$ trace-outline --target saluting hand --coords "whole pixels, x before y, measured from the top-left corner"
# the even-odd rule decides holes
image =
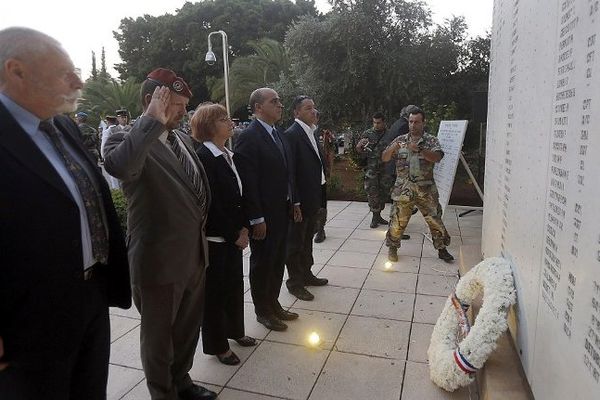
[[[157,120],[163,124],[166,124],[168,120],[166,112],[169,104],[171,94],[169,88],[165,86],[156,87],[154,91],[150,102],[144,114],[153,118]]]

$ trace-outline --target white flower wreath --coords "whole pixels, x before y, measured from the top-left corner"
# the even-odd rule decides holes
[[[507,313],[510,305],[514,304],[516,298],[513,278],[509,262],[502,258],[488,258],[477,265],[460,279],[453,294],[447,300],[444,308],[434,328],[428,352],[431,379],[435,384],[448,391],[452,391],[472,383],[476,371],[483,366],[486,360],[496,347],[496,341],[507,328]],[[483,304],[476,318],[474,325],[470,329],[465,312],[474,300],[483,290]]]

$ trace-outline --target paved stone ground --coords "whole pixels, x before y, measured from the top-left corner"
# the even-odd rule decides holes
[[[308,289],[316,296],[314,302],[297,301],[283,286],[280,298],[282,305],[300,314],[300,319],[290,322],[287,332],[271,332],[256,322],[248,288],[248,251],[244,259],[246,291],[246,333],[261,340],[257,347],[243,348],[232,342],[232,348],[243,361],[239,366],[224,366],[215,357],[204,355],[199,345],[191,375],[192,379],[216,391],[222,400],[317,399],[330,400],[341,399],[400,400],[478,399],[475,386],[452,393],[447,393],[433,385],[429,379],[426,353],[432,330],[446,298],[455,285],[460,244],[479,243],[481,235],[481,212],[475,212],[460,218],[457,210],[448,207],[444,220],[453,240],[449,250],[457,260],[452,264],[442,263],[430,242],[420,234],[428,230],[420,214],[414,215],[406,231],[412,236],[399,250],[400,260],[392,265],[391,271],[384,271],[387,249],[384,245],[385,227],[369,229],[370,217],[366,203],[329,201],[329,222],[326,227],[327,240],[320,244],[315,244],[313,273],[329,279],[329,286]],[[139,313],[133,308],[129,310],[111,309],[112,337],[108,398],[128,400],[149,398],[139,357]],[[317,350],[307,346],[307,337],[314,330],[321,336],[322,343]]]

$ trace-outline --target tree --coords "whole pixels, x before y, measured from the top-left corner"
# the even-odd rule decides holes
[[[374,111],[383,111],[391,121],[397,118],[402,107],[408,104],[417,104],[441,117],[467,118],[470,111],[470,97],[463,95],[476,83],[487,79],[487,68],[485,62],[485,43],[478,39],[472,43],[466,40],[467,26],[463,17],[453,17],[438,25],[432,24],[430,10],[425,2],[420,0],[332,0],[333,10],[322,18],[304,17],[293,23],[286,36],[285,43],[291,62],[291,81],[305,92],[314,96],[320,109],[324,110],[326,118],[338,121],[338,125],[367,122]]]
[[[240,109],[247,105],[249,97],[252,91],[259,87],[272,86],[276,85],[279,81],[282,73],[289,73],[289,60],[282,43],[272,39],[264,38],[257,41],[251,41],[247,44],[254,50],[254,54],[247,56],[238,57],[231,66],[230,71],[230,105],[232,111]],[[223,101],[224,97],[224,80],[221,78],[209,82],[209,88],[211,92],[211,99],[214,101]]]
[[[168,14],[156,17],[146,15],[137,19],[127,18],[122,20],[119,29],[114,35],[119,43],[119,51],[123,62],[116,66],[121,78],[133,77],[139,81],[143,80],[152,68],[159,67],[171,68],[187,80],[194,94],[193,104],[210,98],[206,81],[208,77],[218,78],[222,76],[222,62],[220,58],[214,66],[209,66],[203,61],[207,48],[207,37],[210,32],[222,29],[228,34],[232,64],[236,58],[253,54],[254,50],[248,42],[267,37],[281,42],[291,22],[304,14],[317,15],[313,0],[299,0],[294,3],[288,0],[215,0],[195,3],[186,3],[173,15]],[[220,49],[220,44],[214,43],[213,48]]]
[[[141,114],[140,93],[140,84],[130,79],[122,84],[112,79],[108,81],[102,80],[95,81],[91,80],[87,82],[83,90],[83,99],[80,105],[79,109],[92,114],[94,118],[89,118],[94,122],[107,115],[114,114],[116,110],[126,108],[134,118]]]
[[[110,75],[107,71],[106,64],[105,48],[103,47],[102,46],[101,55],[101,68],[100,72],[98,76],[100,80],[108,81],[112,79]]]
[[[98,73],[96,63],[96,56],[94,51],[92,51],[92,62],[91,75],[91,79],[95,81],[98,77]]]

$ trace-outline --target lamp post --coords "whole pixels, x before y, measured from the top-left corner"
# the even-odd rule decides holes
[[[212,49],[211,38],[214,34],[220,34],[222,37],[224,76],[224,81],[225,95],[226,107],[227,113],[229,117],[231,116],[230,112],[229,93],[229,70],[228,51],[228,47],[227,34],[222,30],[211,32],[208,36],[208,50],[205,57],[205,61],[210,65],[214,65],[217,59]]]

